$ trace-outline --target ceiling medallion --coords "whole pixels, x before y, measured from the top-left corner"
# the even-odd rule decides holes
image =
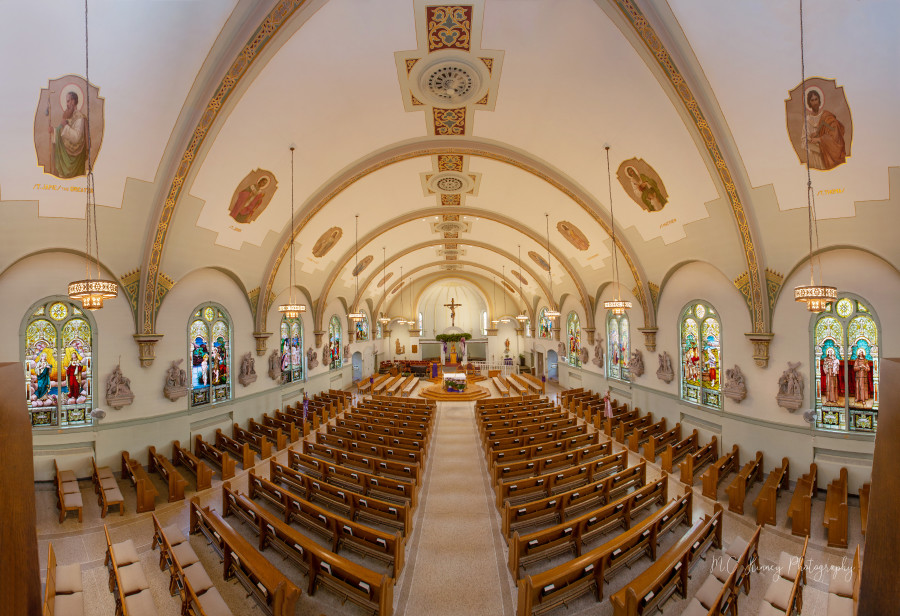
[[[444,220],[446,221],[434,222],[431,223],[431,231],[434,233],[462,233],[471,231],[471,223],[468,221],[462,221]]]
[[[446,57],[450,55],[457,56],[452,52],[446,52],[429,64],[422,66],[417,72],[415,67],[413,73],[418,72],[418,79],[411,80],[413,95],[419,99],[438,107],[445,108],[451,107],[456,108],[475,102],[484,96],[487,85],[490,81],[490,75],[486,66],[473,63],[458,57]]]
[[[475,186],[475,180],[469,175],[455,171],[443,171],[430,176],[427,181],[427,189],[434,193],[443,194],[451,194],[468,193],[474,190]]]

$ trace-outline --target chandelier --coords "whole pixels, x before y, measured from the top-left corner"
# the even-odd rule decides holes
[[[547,264],[549,292],[548,304],[553,301],[552,286],[551,261],[549,230],[549,214],[545,213],[547,245],[547,252],[548,256],[547,260]],[[552,304],[544,313],[547,318],[554,319],[560,317],[560,311],[553,309]]]
[[[814,271],[814,236],[815,238],[815,249],[818,249],[818,243],[817,220],[815,211],[814,194],[811,178],[809,159],[809,138],[804,139],[806,159],[808,227],[810,281],[809,285],[795,287],[794,292],[795,302],[806,302],[808,311],[815,313],[823,312],[829,303],[835,301],[837,297],[837,289],[831,286],[823,285],[821,281],[822,267],[819,259],[819,284],[815,284]],[[800,38],[801,60],[801,103],[803,110],[803,130],[807,132],[807,110],[805,80],[805,71],[802,0],[800,0]]]
[[[68,297],[74,301],[81,301],[84,308],[88,310],[102,309],[104,300],[112,299],[118,296],[118,285],[115,281],[103,279],[100,274],[99,243],[97,230],[95,188],[92,159],[90,99],[91,101],[89,70],[88,39],[88,11],[87,0],[85,0],[85,91],[86,117],[84,126],[86,155],[86,205],[85,209],[86,227],[85,256],[85,279],[68,283]],[[96,274],[92,274],[92,268]]]
[[[620,315],[624,314],[626,310],[632,308],[632,303],[627,300],[622,300],[620,293],[621,289],[618,276],[616,232],[611,184],[611,177],[609,157],[610,146],[605,143],[608,184],[610,208],[612,233],[611,237],[613,246],[613,264],[614,284],[616,291],[616,295],[615,300],[604,301],[604,308],[611,311],[615,315]]]
[[[384,294],[386,299],[387,287],[385,283],[386,259],[386,249],[387,248],[383,247],[383,262],[382,283],[384,287]],[[383,312],[381,312],[378,321],[383,324],[390,323],[390,318],[386,316]]]
[[[361,321],[364,317],[364,315],[358,308],[359,295],[358,286],[359,271],[357,271],[358,265],[358,220],[359,216],[358,213],[355,217],[355,259],[354,276],[356,280],[356,293],[354,302],[355,306],[353,307],[356,309],[348,314],[348,320],[355,322]]]
[[[291,159],[291,219],[290,234],[291,238],[290,245],[289,278],[290,276],[289,293],[289,300],[287,304],[278,305],[278,312],[289,319],[294,319],[299,318],[300,314],[306,311],[307,307],[294,301],[295,273],[294,267],[295,263],[294,254],[294,156],[295,146],[290,145]]]
[[[519,288],[520,296],[524,298],[522,290],[522,279],[521,256],[521,245],[518,245],[518,255],[519,277]],[[516,320],[523,324],[529,319],[525,311],[524,307],[516,317]]]

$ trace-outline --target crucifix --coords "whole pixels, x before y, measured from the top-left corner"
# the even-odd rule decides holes
[[[461,306],[461,303],[454,303],[454,298],[451,297],[451,302],[448,304],[444,304],[445,307],[449,307],[450,309],[451,322],[451,326],[455,326],[455,308]]]

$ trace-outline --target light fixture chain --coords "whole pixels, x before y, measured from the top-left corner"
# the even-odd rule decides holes
[[[620,285],[618,278],[617,253],[616,231],[614,214],[614,210],[611,186],[611,174],[610,165],[609,146],[605,146],[606,156],[608,183],[608,188],[610,207],[613,251],[613,266],[614,282],[616,289],[616,298],[621,299]]]

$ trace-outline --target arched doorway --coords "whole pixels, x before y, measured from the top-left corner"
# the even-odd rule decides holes
[[[556,351],[552,350],[547,350],[547,368],[548,380],[558,380],[558,355]]]
[[[355,382],[359,381],[362,378],[363,360],[361,351],[357,351],[352,354],[352,381]]]

